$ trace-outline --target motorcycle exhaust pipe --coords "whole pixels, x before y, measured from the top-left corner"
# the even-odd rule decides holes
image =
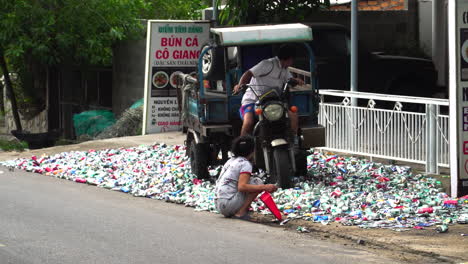
[[[296,172],[296,163],[294,151],[294,147],[290,145],[289,147],[289,151],[291,163],[291,165],[293,173],[294,175]]]
[[[261,148],[263,149],[264,161],[265,159],[265,165],[267,172],[271,172],[270,167],[269,160],[268,149],[265,147]]]

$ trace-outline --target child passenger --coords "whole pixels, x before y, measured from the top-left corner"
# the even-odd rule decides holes
[[[278,190],[275,184],[264,184],[259,178],[251,177],[252,169],[251,161],[254,153],[254,138],[251,136],[242,136],[235,139],[232,144],[232,152],[234,156],[226,162],[217,181],[215,190],[216,194],[215,203],[217,210],[226,217],[231,217],[245,220],[249,220],[248,210],[252,202],[262,191],[271,192]]]

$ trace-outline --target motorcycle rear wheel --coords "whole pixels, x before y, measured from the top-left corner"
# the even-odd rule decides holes
[[[281,146],[273,149],[273,162],[272,166],[274,169],[273,175],[274,179],[282,189],[286,189],[291,187],[291,181],[292,171],[291,162],[295,162],[290,160],[289,151],[287,146]]]

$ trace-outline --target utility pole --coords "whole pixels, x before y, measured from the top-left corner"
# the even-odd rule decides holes
[[[213,22],[213,26],[216,27],[218,26],[218,11],[217,0],[212,0],[213,12],[213,16],[212,18]]]
[[[351,9],[351,62],[350,66],[351,68],[350,73],[351,71],[350,81],[351,87],[350,91],[358,91],[358,34],[358,0],[352,0]],[[352,101],[352,106],[357,106],[357,99],[353,98]]]

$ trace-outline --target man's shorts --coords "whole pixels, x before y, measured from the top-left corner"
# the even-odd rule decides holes
[[[242,105],[239,110],[241,120],[244,120],[244,115],[249,112],[250,112],[254,113],[255,107],[255,103],[251,103],[251,104]]]
[[[215,205],[218,212],[222,214],[226,217],[231,217],[235,215],[240,209],[244,203],[246,199],[246,193],[241,192],[237,192],[232,198],[228,199],[219,198],[215,200]],[[255,177],[251,177],[249,184],[255,185],[259,185],[263,184],[263,181],[259,178]]]

